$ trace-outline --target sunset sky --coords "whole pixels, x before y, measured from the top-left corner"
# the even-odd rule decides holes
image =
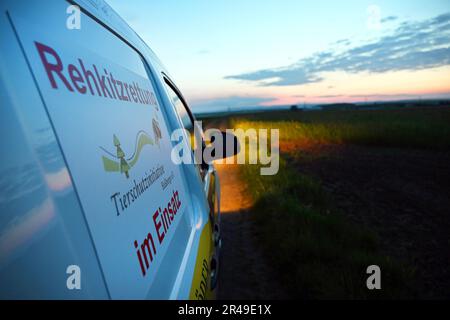
[[[224,0],[158,1],[135,0],[131,1],[106,0],[149,45],[161,59],[192,107],[196,109],[284,104],[409,99],[450,98],[450,0],[370,1],[359,0],[349,1],[254,0],[228,1]]]

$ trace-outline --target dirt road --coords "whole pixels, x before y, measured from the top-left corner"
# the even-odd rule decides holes
[[[223,164],[215,166],[219,174],[221,185],[221,207],[222,211],[221,222],[221,231],[223,242],[220,271],[218,299],[280,299],[287,298],[286,294],[280,286],[277,280],[276,272],[268,265],[257,240],[257,230],[247,210],[253,202],[245,193],[245,185],[239,176],[237,165],[227,165]]]

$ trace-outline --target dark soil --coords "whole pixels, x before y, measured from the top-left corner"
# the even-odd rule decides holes
[[[234,213],[227,213],[222,216],[221,227],[221,233],[223,237],[223,245],[221,258],[218,299],[247,299],[269,300],[288,299],[289,297],[285,290],[280,284],[277,273],[268,262],[264,253],[257,239],[257,229],[253,220],[250,216],[249,212],[242,211]]]
[[[350,220],[357,224],[366,226],[377,234],[380,240],[383,252],[415,268],[420,285],[420,297],[425,298],[450,298],[450,153],[437,151],[396,149],[346,145],[309,145],[305,146],[281,145],[281,151],[288,151],[287,160],[301,172],[320,179],[324,187],[331,195],[335,206]]]

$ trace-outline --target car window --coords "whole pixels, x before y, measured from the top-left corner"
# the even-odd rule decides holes
[[[201,128],[195,122],[195,118],[186,103],[182,96],[170,80],[164,77],[165,83],[169,97],[172,103],[175,108],[184,128],[189,132],[190,136],[190,145],[193,152],[198,147],[203,147],[197,143],[203,143],[203,140],[199,142],[195,140],[194,127],[197,126],[197,129],[200,135],[199,139],[203,139],[203,132]],[[201,176],[204,177],[206,172],[206,168],[204,168],[200,165],[197,165]]]
[[[176,110],[176,111],[182,122],[184,128],[190,132],[192,134],[193,134],[194,126],[194,120],[188,108],[185,104],[182,99],[175,90],[176,89],[173,89],[171,84],[166,79],[166,82],[165,82],[168,94],[171,101]]]

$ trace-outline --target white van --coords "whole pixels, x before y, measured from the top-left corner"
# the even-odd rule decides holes
[[[219,183],[212,165],[176,164],[170,159],[174,143],[170,138],[172,130],[180,128],[192,129],[194,118],[181,94],[154,53],[105,2],[97,0],[66,1],[62,0],[1,0],[0,5],[0,127],[2,139],[0,169],[0,298],[6,299],[213,299],[217,281],[220,240],[219,229]],[[66,18],[80,8],[80,28],[70,28]]]

